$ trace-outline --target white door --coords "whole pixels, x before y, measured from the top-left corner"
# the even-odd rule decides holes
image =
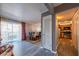
[[[48,16],[43,17],[42,22],[42,45],[43,47],[52,51],[52,16],[50,15]]]

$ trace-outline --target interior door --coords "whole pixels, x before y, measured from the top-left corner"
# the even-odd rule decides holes
[[[47,49],[52,50],[52,16],[50,15],[43,17],[42,22],[42,46]]]

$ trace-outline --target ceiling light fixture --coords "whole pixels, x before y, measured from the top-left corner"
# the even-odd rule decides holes
[[[64,18],[61,16],[56,16],[56,20],[57,18],[58,20]]]

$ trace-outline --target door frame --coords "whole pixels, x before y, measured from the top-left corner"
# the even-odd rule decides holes
[[[43,17],[50,15],[52,15],[53,18],[53,14],[55,17],[56,14],[70,9],[74,8],[79,7],[79,3],[63,3],[58,6],[54,7],[53,8],[53,3],[45,3],[45,5],[47,8],[49,10],[41,14],[41,29],[42,27],[42,23]],[[56,20],[55,18],[53,19],[52,17],[52,20]],[[56,32],[56,30],[54,34],[53,31],[52,32],[54,35]],[[53,49],[53,45],[52,43],[52,47]],[[56,37],[56,35],[54,36]],[[56,40],[56,38],[54,39]],[[53,22],[54,21],[52,21],[52,22]],[[53,27],[52,28],[53,30]],[[42,33],[42,30],[41,31]],[[53,36],[52,35],[52,37],[53,37]],[[52,42],[53,44],[53,41]],[[56,50],[55,49],[55,51],[56,51]]]
[[[43,25],[42,24],[43,24],[43,17],[49,16],[50,15],[52,16],[52,22],[55,21],[53,19],[55,19],[55,16],[52,15],[52,13],[50,13],[49,11],[46,12],[41,14],[41,29],[43,28]],[[53,43],[52,43],[52,52],[56,54],[58,52],[56,51],[56,41],[54,40],[53,39],[55,39],[55,35],[53,34],[53,31],[52,31],[52,41]],[[53,26],[52,26],[52,30],[53,30]],[[54,24],[52,23],[52,25]],[[41,31],[42,32],[42,30]],[[55,23],[55,22],[54,22]],[[55,33],[55,32],[54,32]],[[41,34],[42,35],[42,34]],[[54,42],[53,41],[54,41]],[[54,45],[53,45],[54,44]]]
[[[42,35],[43,29],[43,17],[45,17],[51,15],[51,16],[53,15],[49,12],[45,13],[44,12],[41,16],[41,39],[42,39]],[[42,44],[42,40],[41,41]],[[45,20],[45,19],[44,18],[44,20]]]

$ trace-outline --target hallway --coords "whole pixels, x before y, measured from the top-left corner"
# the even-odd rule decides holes
[[[64,11],[61,12],[56,15],[57,19],[56,22],[57,20],[56,26],[57,24],[57,52],[59,56],[77,56],[78,54],[78,44],[77,46],[78,40],[78,34],[77,34],[79,29],[77,28],[79,27],[77,27],[79,23],[77,23],[78,21],[78,16],[79,12],[78,8],[74,8],[72,9],[71,9]],[[77,29],[78,29],[78,30],[77,31]]]

